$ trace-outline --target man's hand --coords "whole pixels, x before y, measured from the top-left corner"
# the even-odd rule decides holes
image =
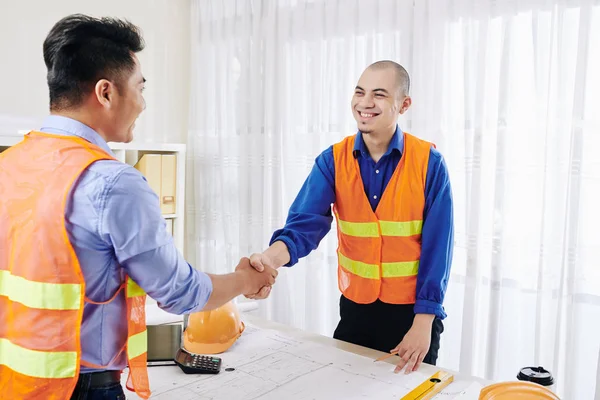
[[[263,269],[261,273],[251,266],[250,261],[247,257],[243,257],[235,269],[235,273],[239,274],[242,280],[244,289],[243,294],[247,296],[257,294],[263,287],[271,287],[274,283],[278,273],[276,269],[266,266]]]
[[[271,246],[262,253],[255,253],[250,256],[250,263],[253,268],[260,272],[266,269],[276,269],[284,265],[290,261],[290,255],[287,246],[284,242],[277,240]],[[253,293],[250,293],[245,296],[250,299],[264,299],[269,296],[271,289],[271,285],[265,285],[259,290]]]
[[[400,361],[395,368],[394,373],[399,373],[405,366],[405,375],[417,370],[425,357],[430,348],[432,324],[435,316],[430,314],[417,314],[410,329],[399,344],[392,352],[398,351],[400,357]]]
[[[250,256],[250,265],[259,272],[265,270],[265,268],[275,268],[271,259],[263,253],[255,253]],[[271,290],[271,286],[264,286],[258,291],[254,293],[248,294],[245,297],[256,300],[262,299],[266,299],[270,294]]]

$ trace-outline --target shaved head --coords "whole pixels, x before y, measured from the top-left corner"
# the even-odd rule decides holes
[[[404,67],[397,63],[393,61],[387,60],[381,60],[383,61],[378,61],[370,65],[367,69],[379,70],[382,69],[391,69],[395,72],[396,80],[396,85],[397,89],[402,96],[408,96],[410,88],[410,79],[408,73]]]

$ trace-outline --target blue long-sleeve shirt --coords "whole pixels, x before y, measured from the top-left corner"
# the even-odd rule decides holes
[[[161,214],[158,196],[154,193],[141,173],[131,166],[115,160],[102,160],[94,163],[84,171],[77,182],[71,189],[65,212],[66,226],[70,240],[79,261],[86,284],[86,296],[94,302],[108,301],[123,282],[125,274],[129,275],[148,295],[156,300],[162,309],[174,314],[181,314],[202,310],[212,292],[212,283],[207,275],[191,267],[174,245],[173,238],[166,230],[166,223]],[[85,304],[81,329],[82,359],[93,364],[106,365],[115,357],[127,339],[127,320],[124,290],[113,301],[104,305]],[[80,137],[100,147],[108,153],[114,155],[102,137],[89,127],[75,120],[59,116],[50,116],[45,119],[40,131],[49,133]],[[108,369],[120,370],[126,366],[126,355],[124,351]],[[81,366],[82,374],[98,370]]]
[[[451,188],[447,168],[441,153],[431,147],[425,186],[425,206],[423,219],[421,256],[417,279],[415,313],[433,314],[442,319],[446,317],[443,302],[449,276],[453,250],[453,209]],[[290,255],[290,262],[286,266],[292,266],[315,249],[330,230],[333,218],[331,206],[335,201],[335,169],[332,145],[317,157],[313,168],[291,207],[284,228],[275,231],[270,242],[281,241],[286,244]],[[354,154],[358,161],[365,192],[374,211],[402,155],[404,136],[402,131],[397,127],[386,152],[376,164],[371,157],[359,131],[356,136]]]

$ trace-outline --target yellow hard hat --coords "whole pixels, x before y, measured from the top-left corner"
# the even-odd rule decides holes
[[[516,381],[514,382],[503,382],[490,385],[481,390],[479,400],[553,400],[560,400],[558,396],[545,387],[535,383],[523,381]]]
[[[229,349],[241,335],[245,328],[244,324],[241,320],[236,306],[231,301],[216,309],[209,311],[198,312],[190,314],[187,327],[183,335],[184,347],[187,351],[197,354],[217,354],[222,353]]]

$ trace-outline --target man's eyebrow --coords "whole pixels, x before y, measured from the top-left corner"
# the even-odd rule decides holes
[[[385,89],[381,88],[378,88],[373,90],[375,92],[379,91],[383,92],[387,94],[389,94],[389,92]]]
[[[374,92],[383,92],[387,94],[389,94],[389,92],[385,89],[381,88],[377,88],[372,91]],[[366,90],[359,86],[357,86],[356,85],[355,90],[359,90],[364,91]]]

